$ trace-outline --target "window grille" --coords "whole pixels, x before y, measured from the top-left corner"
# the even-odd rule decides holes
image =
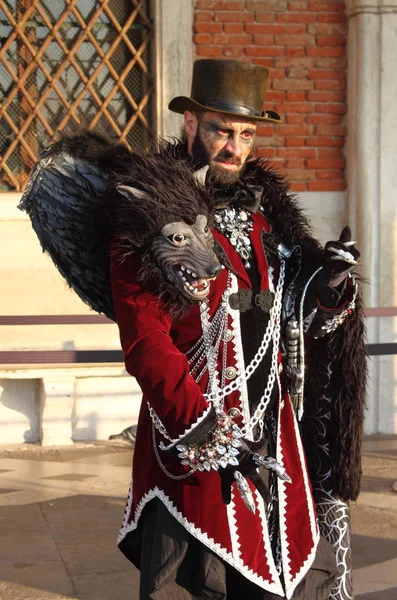
[[[0,0],[0,191],[21,191],[40,152],[59,131],[75,131],[79,125],[125,143],[134,148],[147,147],[153,136],[152,106],[153,102],[154,80],[152,64],[152,45],[154,30],[149,0]]]

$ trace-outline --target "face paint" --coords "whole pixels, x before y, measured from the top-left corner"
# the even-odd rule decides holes
[[[204,113],[198,123],[197,132],[192,144],[192,154],[199,166],[208,164],[210,174],[214,182],[221,185],[232,185],[239,177],[241,171],[251,154],[256,130],[256,124],[252,122],[240,121],[235,121],[225,115],[214,113]]]

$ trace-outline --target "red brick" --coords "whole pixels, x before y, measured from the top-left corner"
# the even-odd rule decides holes
[[[287,102],[283,103],[275,103],[275,110],[284,114],[304,113],[309,114],[307,113],[312,113],[313,109],[311,104],[305,102],[299,103],[292,103]]]
[[[318,158],[339,158],[341,155],[341,150],[338,148],[318,148],[317,151]]]
[[[273,43],[273,35],[268,33],[269,34],[258,34],[253,36],[254,38],[254,44],[257,45],[266,45],[267,43]],[[269,41],[270,38],[272,41],[270,42]]]
[[[328,91],[344,91],[346,88],[346,81],[343,79],[337,79],[333,80],[329,79],[330,80],[321,80],[315,81],[314,88],[315,90]]]
[[[316,41],[315,36],[307,34],[308,35],[275,35],[275,41],[276,45],[281,46],[314,46]]]
[[[345,94],[342,92],[333,92],[323,91],[325,92],[317,91],[311,91],[307,93],[307,100],[310,102],[345,102]]]
[[[268,68],[268,69],[272,67],[274,60],[273,58],[250,57],[250,62]],[[270,89],[267,93],[269,93]]]
[[[286,26],[282,24],[268,24],[264,25],[261,25],[261,29],[262,31],[257,33],[270,34],[282,34],[286,33]],[[257,37],[256,35],[255,38]]]
[[[286,56],[289,57],[293,58],[300,57],[304,57],[305,55],[305,48],[299,47],[288,47],[284,50],[286,50]]]
[[[225,23],[223,27],[225,33],[228,34],[240,34],[244,33],[244,24],[232,23]]]
[[[288,159],[291,158],[299,158],[297,157],[306,158],[314,158],[316,154],[316,149],[312,148],[297,148],[279,148],[277,151],[277,156],[283,157]]]
[[[274,12],[257,12],[256,15],[256,21],[259,23],[270,23],[275,21],[276,16]]]
[[[269,162],[269,167],[276,170],[280,171],[280,170],[285,168],[284,160],[280,160],[276,158],[275,158],[270,161]]]
[[[287,114],[285,120],[287,124],[302,124],[305,122],[305,118],[304,114]]]
[[[342,158],[338,159],[308,159],[306,163],[308,168],[319,169],[344,169],[345,165],[345,160]]]
[[[287,92],[287,101],[292,102],[303,102],[305,99],[305,92]]]
[[[271,147],[281,147],[285,145],[286,141],[284,137],[280,137],[277,135],[275,135],[271,137],[257,138],[258,148],[259,150],[262,146]]]
[[[308,11],[308,2],[305,0],[293,0],[288,3],[288,10],[291,11]]]
[[[301,68],[305,68],[306,69],[314,67],[315,59],[306,57],[298,57],[296,58],[277,58],[275,61],[275,67]]]
[[[316,171],[315,175],[317,180],[335,180],[343,180],[344,175],[343,170],[323,170],[319,171]]]
[[[303,137],[291,137],[291,136],[285,139],[285,146],[290,147],[298,147],[305,146],[307,138]]]
[[[346,14],[343,12],[339,12],[331,13],[333,12],[329,12],[327,13],[319,13],[317,16],[317,21],[321,23],[337,23],[346,22],[347,20]]]
[[[263,34],[268,33],[268,29],[269,25],[265,25],[256,23],[247,23],[245,26],[245,30],[247,33],[258,34]]]
[[[314,131],[315,135],[343,136],[342,137],[346,136],[347,132],[347,128],[345,126],[341,126],[326,124],[320,124],[315,127]]]
[[[204,22],[196,22],[194,25],[194,31],[197,33],[218,33],[222,32],[222,24],[220,23]]]
[[[211,44],[212,40],[212,36],[210,34],[200,33],[195,35],[194,36],[194,42],[199,45],[202,44]]]
[[[263,26],[263,33],[266,33],[278,35],[282,34],[293,35],[306,35],[306,26],[299,24],[300,25],[294,24],[290,25],[290,24],[284,25],[286,24],[268,24]]]
[[[329,2],[316,1],[312,2],[309,2],[308,9],[314,11],[342,11],[344,12],[345,8],[345,1],[335,2]]]
[[[266,101],[279,102],[284,102],[285,98],[285,92],[281,91],[268,90],[266,93]]]
[[[292,182],[290,185],[290,191],[295,193],[300,192],[302,192],[306,190],[306,186],[305,183],[301,182],[297,183],[296,182]]]
[[[314,70],[309,70],[307,75],[308,79],[314,80],[323,79],[329,79],[334,80],[345,79],[347,74],[345,69],[338,70],[336,69],[323,70],[321,69],[312,69]]]
[[[244,53],[244,47],[242,46],[225,46],[223,50],[223,54],[226,56],[231,57],[243,57]]]
[[[274,157],[276,153],[276,149],[274,148],[257,148],[255,151],[255,155],[259,157],[260,156],[264,157],[265,158],[270,158]]]
[[[341,57],[346,55],[346,51],[343,47],[337,46],[327,46],[323,47],[308,48],[307,53],[309,57]]]
[[[265,124],[259,124],[257,130],[257,136],[262,137],[270,137],[274,135],[274,127],[273,125]]]
[[[269,11],[273,12],[286,10],[287,6],[287,2],[284,0],[247,0],[247,9],[255,11]]]
[[[300,79],[283,79],[281,80],[276,80],[272,81],[272,88],[280,90],[312,90],[313,88],[314,82],[306,79],[298,80]]]
[[[239,23],[246,22],[250,22],[254,21],[254,14],[252,13],[240,11],[219,11],[214,14],[214,20],[218,22],[219,21],[224,23],[231,22]]]
[[[224,0],[197,0],[196,5],[196,11],[197,9],[210,10],[218,10],[224,8],[224,4],[225,4]]]
[[[245,8],[245,0],[226,0],[221,8],[223,8],[227,10],[236,10],[234,11],[240,10],[244,10]]]
[[[346,35],[347,27],[347,23],[317,23],[308,25],[308,32],[315,35]]]
[[[312,135],[313,131],[313,125],[296,125],[280,124],[278,127],[278,132],[280,135],[291,136],[308,136]]]
[[[345,181],[311,181],[313,182],[308,182],[307,186],[309,191],[345,191],[346,187]]]
[[[293,158],[295,159],[290,159],[286,161],[286,168],[289,169],[303,169],[305,166],[305,160],[302,158]]]
[[[282,13],[277,13],[276,17],[277,21],[285,23],[314,23],[316,20],[316,14],[312,13],[306,13],[300,12],[296,13],[292,12],[280,12]]]
[[[271,68],[269,71],[269,78],[272,80],[285,78],[285,70],[283,69]]]
[[[257,46],[247,47],[245,50],[246,55],[255,57],[256,56],[284,56],[284,48],[280,47],[275,47],[270,45],[268,46]],[[269,43],[270,44],[274,43],[272,39]],[[273,38],[273,35],[268,37]]]
[[[342,68],[346,68],[346,56],[341,56],[343,57],[338,57],[334,58],[330,57],[321,57],[315,59],[315,66],[318,68],[334,68],[338,69]]]
[[[250,45],[252,41],[252,36],[245,34],[239,35],[241,34],[229,34],[231,35],[223,34],[214,34],[212,37],[212,43],[215,45]]]
[[[291,180],[300,181],[311,181],[315,179],[315,172],[307,169],[302,168],[304,169],[289,169],[288,172],[288,176]]]
[[[286,69],[286,75],[288,78],[297,79],[304,79],[307,75],[308,71],[309,70],[304,68],[300,67],[292,68],[290,68]]]
[[[196,53],[198,56],[207,57],[221,57],[223,54],[223,47],[221,46],[198,46],[196,49]]]
[[[347,43],[347,37],[345,36],[335,36],[317,35],[316,38],[317,45],[320,47],[329,46],[345,46]]]
[[[319,147],[323,146],[340,147],[344,145],[344,137],[337,137],[317,136],[307,137],[307,145],[310,146]]]
[[[200,22],[211,22],[212,20],[213,15],[211,12],[205,11],[196,11],[195,14],[195,21]]]
[[[330,103],[323,103],[319,104],[315,104],[314,111],[316,113],[339,114],[345,114],[346,112],[346,105],[343,103],[338,103],[334,104]]]
[[[343,117],[340,115],[320,115],[316,114],[318,115],[307,115],[306,118],[306,122],[310,124],[333,124],[340,125]]]

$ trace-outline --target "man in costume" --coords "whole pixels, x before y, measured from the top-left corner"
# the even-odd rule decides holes
[[[311,236],[310,229],[283,179],[262,160],[251,160],[257,123],[281,121],[277,112],[263,109],[267,69],[238,61],[197,60],[194,66],[191,96],[172,99],[170,109],[184,115],[186,141],[162,151],[206,174],[205,184],[214,201],[212,231],[221,272],[216,268],[204,284],[195,271],[195,257],[184,253],[190,234],[178,231],[166,236],[171,249],[181,251],[177,269],[190,292],[203,297],[191,309],[172,312],[152,281],[141,282],[142,260],[139,252],[122,261],[114,254],[111,273],[114,304],[127,371],[136,378],[143,392],[134,456],[133,477],[118,546],[141,571],[141,600],[234,599],[323,599],[348,600],[352,598],[348,501],[358,496],[360,477],[360,450],[365,380],[365,356],[360,298],[353,273],[359,257],[346,227],[338,240],[321,247]],[[120,192],[133,198],[135,192],[127,187]]]

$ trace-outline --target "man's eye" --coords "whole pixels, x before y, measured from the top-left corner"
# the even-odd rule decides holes
[[[180,244],[181,243],[186,239],[184,235],[179,233],[175,234],[171,235],[173,236],[168,236],[168,239],[174,243],[176,244]]]
[[[242,132],[242,138],[248,140],[252,138],[253,136],[253,134],[248,132],[244,132],[243,134]]]
[[[226,136],[230,135],[229,134],[229,131],[220,129],[217,130],[217,131],[219,135]]]

